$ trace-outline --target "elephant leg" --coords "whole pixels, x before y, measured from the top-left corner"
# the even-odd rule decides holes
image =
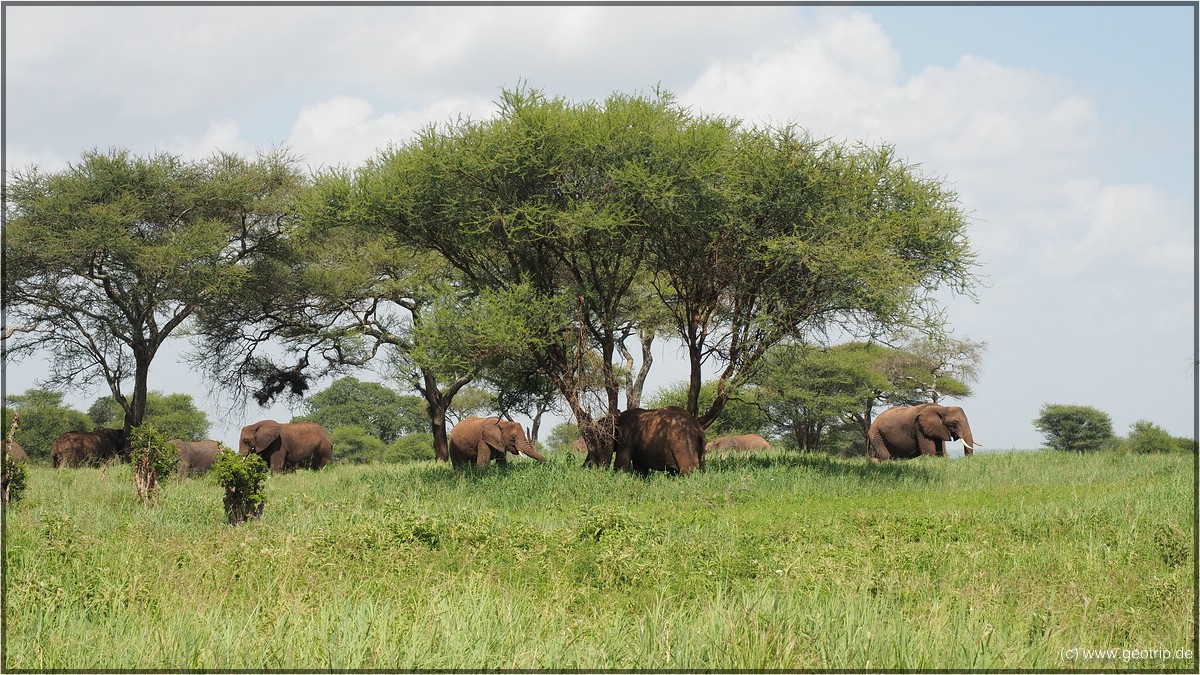
[[[877,463],[891,459],[891,457],[881,436],[877,434],[870,439],[868,447],[868,457],[873,461]]]
[[[920,436],[918,442],[919,449],[922,455],[931,456],[936,456],[938,453],[938,445],[939,441],[922,436]]]
[[[476,463],[478,467],[483,468],[489,466],[491,459],[491,447],[482,439],[477,443],[476,456]]]
[[[284,471],[284,459],[286,454],[282,448],[280,448],[270,455],[269,465],[272,472],[279,473]]]

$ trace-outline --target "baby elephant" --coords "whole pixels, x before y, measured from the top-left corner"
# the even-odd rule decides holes
[[[722,436],[708,443],[706,447],[707,452],[728,450],[733,451],[757,451],[770,449],[770,443],[761,436],[756,434],[746,434],[744,435],[734,435]]]
[[[220,449],[219,443],[214,440],[207,440],[191,442],[173,438],[170,442],[177,448],[179,458],[178,467],[179,474],[183,477],[202,475],[210,470]]]

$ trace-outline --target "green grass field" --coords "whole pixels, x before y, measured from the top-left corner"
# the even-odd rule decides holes
[[[638,477],[582,468],[578,456],[458,473],[440,464],[342,466],[269,478],[264,518],[236,528],[224,525],[220,488],[210,478],[168,482],[154,508],[138,504],[129,466],[73,470],[31,469],[24,501],[6,511],[4,670],[31,669],[799,669],[1196,669],[1194,457],[1179,455],[1000,453],[951,460],[925,459],[885,464],[774,453],[710,460],[708,471],[688,478]]]

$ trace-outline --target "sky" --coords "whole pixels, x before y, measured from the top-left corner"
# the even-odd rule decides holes
[[[404,143],[419,127],[457,117],[490,118],[502,89],[522,83],[582,102],[664,87],[697,113],[730,116],[755,124],[794,123],[820,137],[894,145],[898,154],[957,193],[980,265],[977,297],[942,296],[953,337],[988,343],[972,398],[951,401],[965,408],[977,440],[991,450],[1038,448],[1045,440],[1031,423],[1045,403],[1089,404],[1109,414],[1118,435],[1143,418],[1179,436],[1195,436],[1196,410],[1196,6],[445,6],[9,6],[4,7],[4,170],[62,170],[88,149],[124,148],[143,155],[162,150],[200,159],[218,150],[249,154],[287,145],[311,168],[357,166],[390,143]],[[182,362],[189,345],[180,339],[160,353],[151,376],[151,389],[191,394],[211,415],[214,437],[230,443],[243,423],[300,412],[285,407],[233,409]],[[685,353],[659,344],[647,391],[686,378]],[[5,387],[11,395],[37,385],[46,361],[31,358],[5,365]],[[71,390],[65,400],[83,411],[106,390]]]

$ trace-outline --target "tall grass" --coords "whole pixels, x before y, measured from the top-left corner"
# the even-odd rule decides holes
[[[1195,650],[1194,463],[1192,457],[1015,453],[885,464],[775,453],[714,459],[706,472],[686,478],[632,476],[581,468],[577,456],[457,473],[445,465],[343,466],[271,477],[263,519],[233,529],[224,524],[220,488],[208,479],[174,480],[163,487],[157,507],[139,505],[128,466],[71,470],[33,469],[24,501],[6,511],[4,670],[87,669],[709,669],[900,668],[1001,669],[1145,668],[1195,670],[1195,657],[1175,659],[1175,650]],[[1158,649],[1157,658],[1120,659],[1121,650]],[[1111,649],[1117,659],[1085,659],[1077,649]]]

